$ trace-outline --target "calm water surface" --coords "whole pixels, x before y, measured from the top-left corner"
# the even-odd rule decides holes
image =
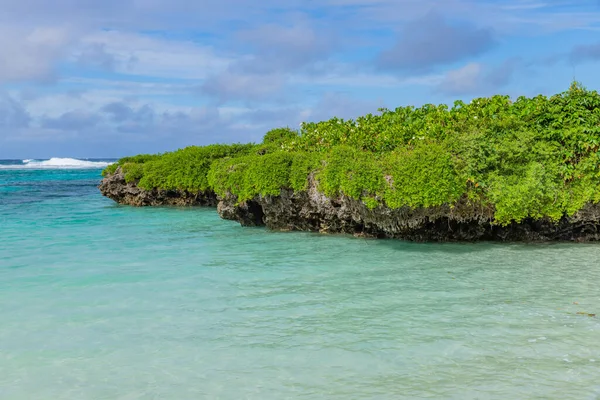
[[[213,209],[137,208],[119,206],[101,196],[95,187],[100,179],[100,169],[11,169],[0,164],[0,399],[396,399],[407,398],[476,399],[600,399],[600,319],[587,314],[600,314],[600,245],[418,244],[299,233],[274,233],[258,228],[241,228],[237,223],[220,220]]]

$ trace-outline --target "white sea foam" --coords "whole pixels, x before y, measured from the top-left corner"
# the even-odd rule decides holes
[[[80,169],[103,168],[113,163],[112,162],[104,161],[92,161],[69,158],[51,158],[47,160],[40,160],[26,159],[22,160],[22,164],[4,165],[0,165],[0,169]]]

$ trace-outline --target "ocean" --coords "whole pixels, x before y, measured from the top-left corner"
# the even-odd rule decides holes
[[[424,398],[459,399],[600,399],[600,244],[428,244],[295,232],[271,232],[262,228],[242,228],[236,222],[220,220],[214,208],[137,208],[117,205],[97,191],[101,168],[112,160],[45,159],[0,161],[0,399],[403,399]]]

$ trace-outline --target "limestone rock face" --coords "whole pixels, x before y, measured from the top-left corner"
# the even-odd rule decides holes
[[[264,217],[263,208],[257,203],[253,201],[249,201],[238,204],[236,204],[237,200],[234,196],[229,196],[224,199],[220,199],[217,206],[217,211],[221,218],[225,219],[238,221],[243,226],[264,226]]]
[[[392,238],[416,241],[593,241],[600,240],[600,205],[589,204],[571,217],[565,217],[557,223],[547,220],[534,220],[530,219],[503,227],[492,224],[494,212],[493,208],[487,208],[464,199],[453,206],[445,205],[436,207],[412,209],[407,207],[393,210],[383,206],[370,209],[362,202],[345,196],[329,198],[318,191],[315,183],[311,182],[306,192],[296,192],[283,188],[278,196],[255,197],[252,201],[235,206],[234,198],[220,199],[218,210],[222,218],[237,220],[243,225],[256,225],[256,220],[248,221],[245,212],[236,212],[236,208],[261,207],[263,212],[262,222],[269,228],[275,230],[295,230],[328,233],[343,233],[357,236],[381,238]],[[227,213],[220,211],[228,209]]]
[[[200,192],[194,193],[186,191],[146,190],[137,187],[135,182],[127,183],[122,172],[119,168],[115,173],[104,178],[99,187],[102,194],[121,204],[140,206],[174,205],[179,206],[216,206],[219,214],[223,219],[234,220],[245,226],[265,226],[274,230],[292,230],[351,234],[357,236],[380,238],[391,238],[418,241],[600,241],[600,204],[588,204],[571,217],[564,217],[557,223],[545,219],[539,220],[528,219],[504,227],[492,224],[494,212],[493,208],[483,206],[464,199],[453,205],[445,205],[427,208],[410,208],[390,209],[382,205],[370,210],[363,202],[344,196],[331,198],[318,191],[316,182],[309,180],[308,190],[300,192],[282,188],[278,196],[258,196],[249,201],[238,203],[235,196],[218,197],[212,192]]]
[[[126,183],[124,174],[119,166],[115,173],[104,177],[99,186],[100,193],[120,204],[136,206],[158,206],[162,205],[183,206],[216,206],[218,202],[217,198],[214,192],[210,191],[204,192],[192,192],[176,190],[162,190],[156,189],[150,190],[140,189],[135,182]]]

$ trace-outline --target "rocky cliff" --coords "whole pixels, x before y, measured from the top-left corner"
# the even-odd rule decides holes
[[[120,167],[114,173],[104,177],[99,186],[100,193],[120,204],[136,206],[158,206],[162,205],[181,206],[216,206],[218,202],[217,197],[213,191],[191,193],[187,191],[154,189],[149,191],[139,188],[135,182],[127,182]]]
[[[342,233],[375,238],[393,238],[416,241],[475,241],[482,240],[507,241],[600,241],[600,205],[589,204],[572,216],[563,218],[556,223],[546,219],[538,220],[527,219],[521,222],[502,226],[492,224],[494,212],[493,208],[487,208],[464,199],[453,205],[415,209],[408,208],[392,209],[382,206],[370,210],[364,203],[345,196],[330,198],[319,192],[315,182],[311,180],[308,191],[296,192],[283,188],[278,196],[258,196],[251,200],[237,204],[237,199],[231,195],[221,199],[211,192],[192,193],[185,191],[145,190],[138,188],[134,182],[127,183],[121,171],[117,170],[114,174],[105,177],[99,186],[101,193],[119,203],[137,206],[174,205],[183,206],[217,206],[217,211],[222,218],[237,221],[244,226],[265,226],[274,230],[294,230],[327,233]]]

